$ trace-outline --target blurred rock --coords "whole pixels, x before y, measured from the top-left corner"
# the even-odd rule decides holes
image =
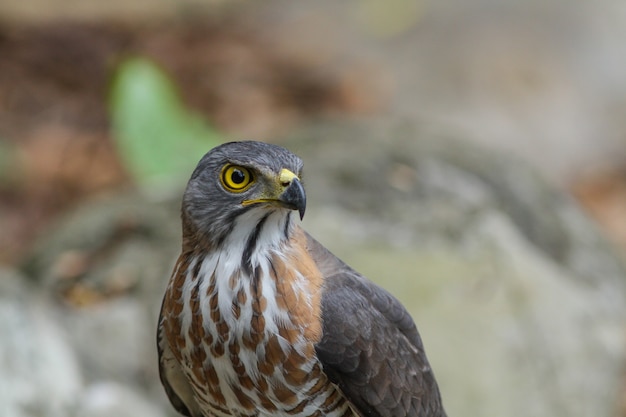
[[[147,308],[151,304],[146,300],[141,300],[137,297],[122,297],[92,306],[78,309],[64,309],[61,322],[66,329],[71,329],[68,339],[75,348],[83,366],[85,375],[90,380],[111,379],[129,384],[134,384],[145,379],[147,375],[156,376],[155,364],[157,360],[154,343],[154,330],[156,326],[156,314]]]
[[[287,140],[284,144],[304,157],[309,206],[304,226],[353,267],[392,291],[409,307],[420,329],[450,415],[511,416],[614,416],[617,408],[624,361],[626,313],[624,269],[608,244],[570,198],[552,188],[525,164],[505,154],[489,152],[453,138],[454,134],[427,124],[361,121],[357,124],[319,125]]]
[[[33,417],[37,416],[56,417],[64,417],[68,416],[74,402],[79,395],[82,385],[82,378],[78,362],[63,330],[50,316],[51,307],[29,284],[25,278],[11,271],[0,269],[0,415],[7,417]]]
[[[71,288],[79,283],[104,298],[126,292],[140,291],[142,287],[150,286],[161,269],[170,267],[174,262],[166,256],[176,252],[180,245],[178,212],[179,208],[178,196],[148,196],[134,190],[116,195],[102,196],[81,205],[61,219],[36,243],[31,255],[24,262],[23,268],[34,279],[63,297],[71,295]],[[81,304],[81,300],[69,299],[70,303]]]
[[[131,386],[125,386],[112,382],[102,382],[91,385],[87,388],[78,405],[76,415],[82,417],[161,417],[166,415],[156,406],[139,393]]]
[[[180,247],[179,197],[150,196],[137,192],[128,192],[86,203],[69,213],[38,242],[32,254],[24,264],[24,269],[34,281],[56,301],[52,309],[60,325],[67,333],[66,338],[74,348],[86,381],[91,384],[105,380],[129,388],[128,396],[132,397],[144,392],[158,392],[159,396],[153,403],[160,404],[166,401],[158,376],[155,337],[156,322],[163,292]],[[97,385],[88,389],[79,407],[88,415],[135,415],[115,412],[126,400],[123,388]],[[103,400],[102,407],[88,403],[91,397]]]

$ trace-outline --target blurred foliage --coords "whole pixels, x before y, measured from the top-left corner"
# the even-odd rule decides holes
[[[123,161],[138,184],[148,186],[162,186],[187,178],[197,162],[208,150],[222,142],[224,137],[212,128],[198,115],[191,112],[184,106],[172,81],[159,67],[147,59],[139,58],[131,58],[120,65],[113,82],[109,102],[114,137]]]

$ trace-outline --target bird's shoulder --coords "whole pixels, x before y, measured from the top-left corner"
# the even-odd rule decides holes
[[[334,255],[307,233],[307,249],[324,278],[321,301],[322,322],[323,334],[316,346],[316,351],[325,372],[364,417],[427,416],[444,416],[438,387],[424,351],[420,335],[412,318],[404,306],[392,295],[357,272]]]

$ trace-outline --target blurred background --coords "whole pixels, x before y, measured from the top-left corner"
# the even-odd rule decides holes
[[[161,297],[180,245],[179,202],[184,184],[199,158],[213,146],[226,140],[257,139],[284,145],[304,158],[309,206],[304,226],[348,263],[397,295],[412,313],[421,332],[450,416],[626,416],[624,368],[626,213],[626,5],[622,1],[409,0],[332,2],[153,0],[134,1],[4,0],[0,5],[0,416],[175,416],[158,382],[154,336]]]

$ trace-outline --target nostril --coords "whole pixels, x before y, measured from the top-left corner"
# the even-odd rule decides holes
[[[280,183],[282,187],[286,187],[290,186],[293,182],[294,179],[298,179],[297,175],[296,175],[291,171],[287,169],[282,169],[279,174],[279,183]]]

